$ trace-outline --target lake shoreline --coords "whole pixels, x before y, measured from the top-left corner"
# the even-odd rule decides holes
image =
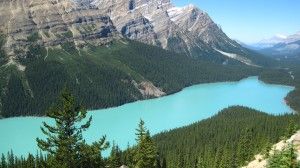
[[[223,84],[230,83],[234,83],[253,78],[257,78],[258,81],[262,82],[262,84],[267,84],[271,85],[284,87],[293,88],[286,96],[289,94],[290,93],[295,90],[296,86],[286,85],[275,83],[267,82],[260,79],[259,76],[249,76],[238,80],[228,81],[211,82],[205,83],[200,83],[185,87],[176,92],[163,95],[164,96],[149,98],[145,99],[141,99],[123,104],[122,105],[105,108],[95,109],[88,109],[86,110],[90,113],[93,113],[97,111],[106,110],[119,107],[130,104],[134,103],[139,102],[150,100],[163,98],[164,97],[171,96],[175,94],[179,93],[186,89],[196,86],[200,85],[213,84],[218,84],[225,83]],[[22,116],[12,117],[5,118],[1,118],[0,116],[0,121],[3,120],[7,119],[22,118],[48,118],[47,116],[43,116],[26,115]],[[286,100],[286,97],[285,98],[286,103],[292,110],[292,108],[288,103]],[[298,112],[294,109],[293,109],[296,114]]]
[[[90,111],[87,115],[93,117],[91,126],[84,134],[87,143],[93,142],[106,135],[109,141],[114,142],[119,145],[121,149],[125,149],[128,144],[135,145],[135,129],[139,120],[143,119],[152,135],[169,130],[186,126],[191,124],[211,117],[215,115],[223,109],[233,106],[243,106],[255,109],[268,114],[279,115],[292,112],[292,109],[284,103],[284,98],[294,87],[279,85],[267,84],[262,81],[259,81],[257,76],[252,76],[236,82],[225,82],[207,83],[199,84],[184,88],[179,92],[166,96],[158,98],[138,101],[122,105],[117,107]],[[34,154],[37,148],[35,138],[44,138],[41,132],[40,127],[43,122],[53,123],[52,119],[45,117],[35,117],[27,116],[25,117],[17,117],[4,119],[0,120],[0,131],[4,133],[1,138],[0,145],[1,152],[6,152],[13,148],[14,153],[18,155],[25,155],[29,152]]]

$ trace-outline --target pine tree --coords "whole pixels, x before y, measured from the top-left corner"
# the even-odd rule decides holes
[[[80,144],[79,154],[78,154],[80,159],[79,160],[79,166],[76,167],[84,168],[86,167],[93,168],[102,168],[106,167],[106,163],[103,159],[101,155],[101,152],[109,147],[109,145],[106,141],[106,137],[104,136],[98,141],[91,144],[93,145],[88,145],[84,143]]]
[[[35,168],[35,159],[33,155],[31,154],[29,154],[26,161],[26,168]]]
[[[199,168],[206,168],[203,157],[202,158],[201,154],[197,160],[197,164],[196,167]]]
[[[121,160],[121,151],[118,146],[119,145],[115,145],[114,142],[111,150],[111,153],[109,159],[109,167],[114,168],[120,167],[122,165]]]
[[[230,164],[231,158],[230,159],[230,154],[229,154],[227,149],[225,147],[225,151],[224,149],[222,154],[220,163],[218,167],[221,168],[232,168]]]
[[[121,158],[121,162],[127,166],[130,167],[134,167],[134,161],[135,149],[128,144],[127,147],[127,149],[123,152],[122,153]]]
[[[2,168],[6,168],[7,166],[7,162],[4,154],[2,154],[1,161],[1,166]]]
[[[42,153],[43,152],[37,152],[36,157],[35,155],[36,165],[37,168],[44,167],[45,167],[44,159],[45,161],[44,156]]]
[[[293,120],[290,120],[290,121],[285,134],[285,138],[288,138],[292,136],[297,130],[297,126]]]
[[[268,140],[267,142],[264,149],[262,153],[265,159],[269,158],[270,154],[270,152],[272,149],[272,145]]]
[[[252,156],[252,151],[249,149],[253,149],[251,148],[252,142],[252,130],[247,128],[243,133],[241,136],[239,141],[237,155],[238,159],[238,163],[240,166],[244,165],[246,161],[250,161]]]
[[[82,124],[87,115],[87,111],[80,106],[76,106],[74,97],[70,93],[65,88],[61,95],[60,101],[58,105],[52,108],[48,111],[47,116],[55,120],[55,126],[51,126],[44,122],[41,128],[42,132],[47,136],[47,140],[42,140],[37,138],[38,145],[40,149],[49,153],[49,155],[47,163],[48,163],[47,167],[57,167],[58,165],[62,168],[71,168],[82,167],[88,160],[90,164],[100,164],[101,156],[101,151],[107,148],[109,143],[106,143],[104,136],[99,142],[96,142],[91,145],[87,145],[83,139],[82,132],[89,128],[92,118],[91,116],[87,121]]]
[[[145,124],[143,120],[140,120],[136,135],[137,135],[137,147],[134,156],[135,168],[156,168],[157,164],[156,162],[157,154],[157,150],[155,145],[152,139],[151,138],[149,131],[147,131],[144,125]]]
[[[162,168],[162,164],[160,158],[158,156],[156,159],[156,168]]]
[[[15,163],[15,159],[12,149],[11,152],[8,152],[7,157],[8,163],[8,167],[14,167]]]
[[[177,166],[177,168],[183,168],[184,166],[184,158],[182,152],[179,153],[179,158]]]
[[[163,158],[161,166],[161,168],[167,168],[167,165],[166,160],[167,159]]]
[[[238,165],[237,156],[236,158],[236,153],[234,152],[231,157],[232,159],[230,164],[231,166],[231,168],[238,168],[239,166]]]
[[[222,155],[222,148],[218,148],[215,155],[213,165],[213,167],[218,168],[221,161]]]

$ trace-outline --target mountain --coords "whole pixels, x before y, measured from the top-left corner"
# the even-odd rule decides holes
[[[168,0],[36,0],[15,0],[11,1],[0,0],[0,85],[1,91],[0,98],[0,116],[4,117],[26,115],[43,115],[48,107],[53,103],[64,86],[70,88],[77,98],[89,109],[104,108],[119,105],[141,99],[157,97],[176,92],[185,87],[196,83],[232,80],[237,80],[250,75],[257,75],[258,67],[273,64],[272,60],[245,48],[229,38],[218,25],[214,23],[206,13],[192,5],[180,8],[176,7]]]
[[[261,52],[263,54],[278,58],[300,58],[300,40],[296,41],[287,43],[279,43],[275,45],[272,47],[263,49],[258,52]]]
[[[257,43],[251,44],[247,44],[252,47],[253,47],[253,48],[258,50],[261,49],[273,47],[275,45],[279,43],[284,43],[284,42],[287,38],[287,36],[281,35],[275,35],[275,36],[268,39],[264,39]]]
[[[122,37],[161,47],[165,49],[185,54],[191,57],[210,61],[218,63],[243,64],[258,66],[262,65],[265,61],[263,57],[244,48],[225,34],[218,25],[214,23],[207,13],[204,12],[192,5],[180,8],[176,7],[168,0],[108,0],[62,0],[58,1],[50,0],[29,0],[24,2],[20,0],[10,1],[0,0],[1,6],[0,29],[2,33],[6,35],[7,42],[5,46],[10,62],[16,63],[18,59],[24,58],[24,54],[27,50],[34,33],[41,37],[37,42],[47,47],[56,46],[65,41],[74,41],[77,47],[84,47],[87,42],[97,45],[101,45],[111,41]]]
[[[269,39],[264,39],[257,43],[249,44],[248,45],[257,49],[258,50],[260,49],[271,48],[278,44],[286,44],[293,43],[297,41],[300,41],[300,32],[297,32],[297,33],[287,36],[278,34],[273,37]]]
[[[208,14],[202,11],[192,4],[184,7],[176,7],[168,0],[138,0],[124,1],[125,0],[110,1],[103,3],[104,1],[99,0],[91,3],[95,5],[110,17],[115,25],[117,30],[122,33],[123,36],[130,39],[161,47],[165,49],[174,51],[178,53],[183,53],[194,58],[201,58],[219,63],[230,62],[237,62],[252,65],[256,64],[256,60],[247,58],[250,54],[243,50],[241,46],[226,36],[219,26],[212,21]]]
[[[174,51],[178,53],[183,53],[194,58],[198,58],[211,61],[218,63],[240,63],[254,66],[261,65],[265,65],[266,61],[263,56],[246,49],[240,45],[235,41],[230,39],[222,30],[219,25],[215,24],[209,16],[208,14],[202,11],[192,4],[184,7],[174,7],[169,1],[165,1],[160,5],[157,6],[157,1],[141,1],[145,3],[140,4],[131,12],[142,14],[147,19],[148,19],[153,26],[153,30],[159,42],[157,45],[165,49]],[[122,35],[136,40],[136,38],[132,38],[125,33]],[[154,8],[149,6],[149,2],[152,2],[150,6],[154,4]]]
[[[264,55],[279,59],[283,59],[281,58],[288,59],[299,59],[300,57],[300,44],[299,46],[300,40],[300,31],[296,33],[288,36],[282,35],[277,35],[269,39],[265,39],[257,43],[249,44],[240,43],[242,46],[256,51]]]

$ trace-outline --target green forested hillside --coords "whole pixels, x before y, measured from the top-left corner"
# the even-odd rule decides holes
[[[294,90],[287,95],[286,100],[289,105],[294,109],[299,112],[300,110],[300,62],[295,60],[290,60],[288,61],[282,61],[282,67],[278,69],[270,69],[266,70],[261,73],[259,78],[263,81],[269,83],[282,84],[286,85],[295,86],[295,90]]]
[[[17,70],[17,66],[4,64],[0,67],[1,107],[1,116],[5,117],[25,115],[44,115],[47,108],[56,101],[58,94],[64,86],[67,86],[81,103],[89,109],[110,107],[119,105],[144,98],[138,90],[132,83],[133,80],[139,83],[143,81],[150,81],[165,92],[169,94],[178,91],[184,87],[198,83],[222,81],[234,80],[238,80],[248,76],[258,74],[259,69],[243,66],[226,66],[218,65],[190,58],[167,51],[160,48],[131,41],[116,41],[108,45],[97,47],[90,45],[84,48],[76,48],[74,42],[68,42],[61,45],[61,49],[60,47],[45,49],[34,42],[25,56],[16,60],[26,67],[25,72]]]
[[[296,128],[293,123],[300,123],[300,116],[291,114],[287,115],[277,116],[268,115],[264,113],[251,109],[242,107],[230,107],[232,108],[225,109],[215,116],[210,118],[185,127],[176,129],[156,135],[154,139],[157,144],[159,153],[166,159],[167,167],[170,168],[179,168],[183,167],[196,168],[232,168],[243,165],[252,159],[255,154],[262,152],[271,145],[279,141],[282,136],[290,136]]]

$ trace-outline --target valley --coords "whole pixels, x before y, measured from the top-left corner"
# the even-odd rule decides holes
[[[298,27],[285,22],[297,17],[287,17],[283,20],[275,18],[290,14],[294,5],[280,4],[280,9],[289,6],[287,10],[279,16],[274,12],[268,20],[268,10],[261,1],[253,0],[250,5],[243,6],[251,2],[233,2],[194,1],[196,5],[176,0],[11,0],[0,0],[0,168],[173,168],[239,168],[257,161],[254,156],[260,156],[265,168],[276,168],[281,167],[300,168],[300,158],[295,150],[300,147],[286,141],[300,129],[300,77],[299,32],[287,36],[281,35],[255,43],[243,43],[239,38],[257,39],[276,30],[294,29]],[[279,142],[287,144],[281,151],[274,151],[272,145]],[[271,2],[269,14],[277,10],[275,5],[283,2]]]
[[[135,0],[131,10],[124,0],[113,2],[91,0],[73,1],[69,0],[57,1],[47,0],[44,4],[40,1],[23,2],[16,0],[11,2],[0,1],[2,11],[9,11],[4,13],[0,22],[0,118],[19,116],[43,116],[48,108],[55,103],[58,96],[64,87],[68,87],[88,110],[112,107],[139,100],[156,97],[177,92],[184,88],[195,84],[228,81],[236,81],[249,76],[258,76],[265,68],[278,65],[278,61],[264,56],[243,47],[228,37],[207,14],[195,6],[191,5],[180,8],[174,6],[169,0],[161,1],[151,1]],[[145,82],[157,94],[150,94],[145,87]],[[16,15],[23,16],[18,19]]]
[[[56,99],[63,87],[66,86],[71,89],[73,93],[82,103],[87,109],[94,109],[111,107],[120,105],[142,99],[155,97],[155,95],[143,95],[139,87],[140,84],[146,81],[150,82],[156,87],[167,94],[171,94],[179,91],[183,88],[194,84],[203,83],[225,81],[235,81],[250,76],[257,75],[261,70],[260,68],[243,66],[239,65],[225,66],[220,65],[187,57],[184,55],[173,53],[154,46],[149,46],[138,42],[123,40],[125,41],[118,41],[99,47],[90,46],[89,48],[77,50],[75,48],[74,43],[65,43],[62,48],[47,49],[48,56],[44,47],[34,51],[33,55],[41,55],[40,59],[28,57],[21,63],[26,66],[25,71],[19,71],[16,66],[2,66],[0,69],[1,78],[0,83],[3,88],[1,102],[2,106],[0,114],[4,117],[20,116],[25,115],[44,115],[46,110]],[[47,93],[47,97],[43,96]]]
[[[249,107],[277,116],[280,115],[293,113],[293,110],[288,107],[284,101],[284,97],[295,88],[279,85],[271,85],[258,81],[257,77],[250,77],[237,82],[227,82],[195,85],[184,89],[180,92],[164,97],[148,100],[140,101],[123,105],[118,107],[99,110],[90,111],[88,115],[93,116],[93,124],[90,128],[84,135],[87,142],[91,143],[100,138],[99,135],[106,135],[109,141],[117,143],[121,149],[126,149],[128,145],[135,145],[134,132],[136,124],[140,118],[144,120],[148,127],[149,131],[154,134],[191,124],[211,117],[215,115],[221,110],[228,107],[237,105]],[[13,149],[15,155],[20,156],[26,156],[27,152],[35,153],[38,149],[34,140],[37,137],[43,137],[42,133],[39,128],[43,121],[52,122],[49,118],[24,117],[11,118],[0,120],[0,132],[4,132],[8,128],[12,131],[4,133],[0,145],[1,153]],[[22,128],[22,133],[14,134],[21,126]]]

